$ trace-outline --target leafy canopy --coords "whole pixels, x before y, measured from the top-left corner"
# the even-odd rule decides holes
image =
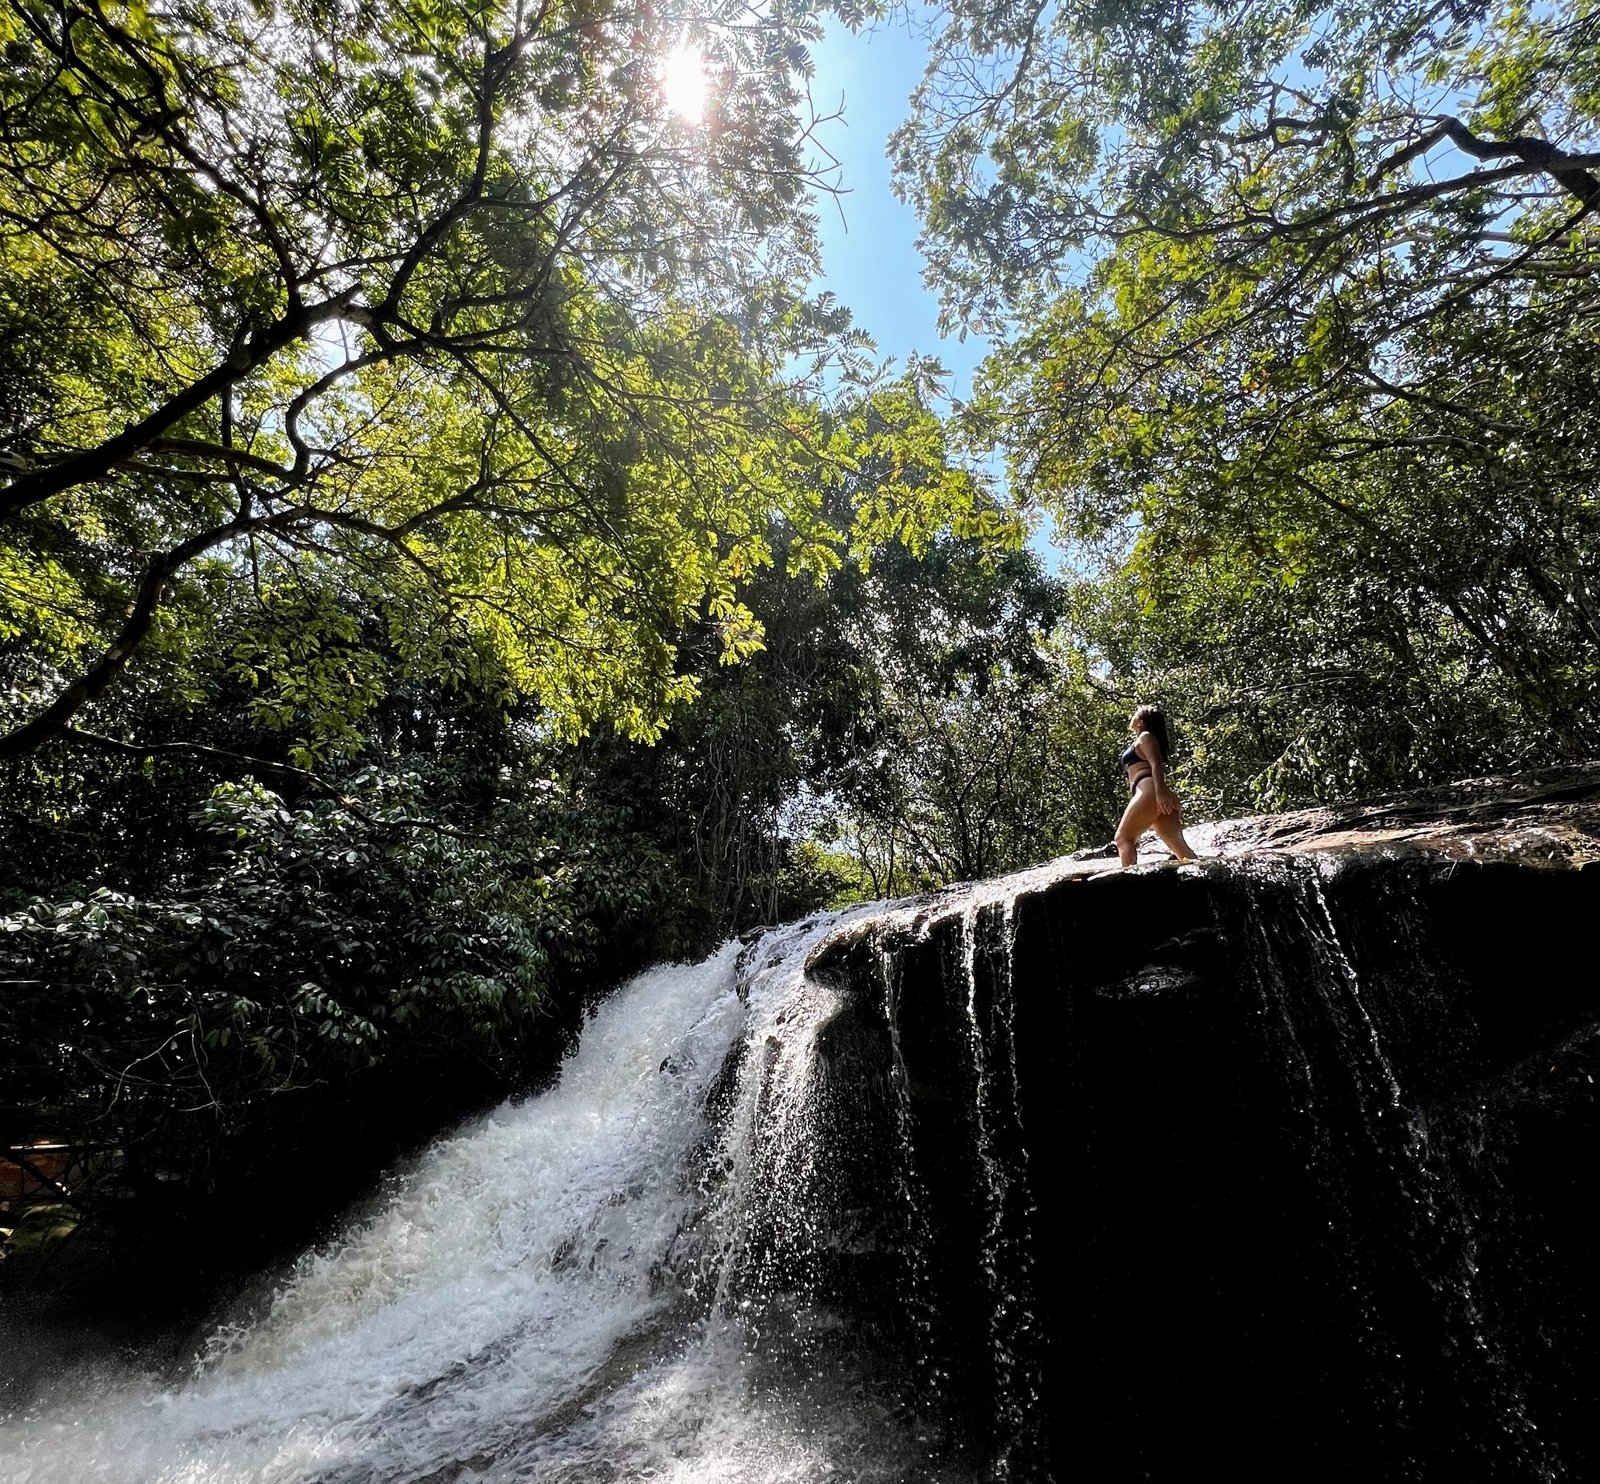
[[[131,663],[153,682],[183,686],[223,590],[244,589],[266,614],[293,616],[292,639],[236,658],[269,706],[354,715],[367,684],[348,629],[350,611],[384,611],[402,664],[448,684],[476,666],[537,703],[551,732],[571,737],[602,721],[647,738],[694,685],[676,671],[671,633],[708,604],[730,660],[761,642],[739,585],[772,558],[767,526],[776,513],[800,536],[790,563],[815,575],[890,526],[908,539],[944,513],[878,496],[840,525],[821,517],[817,475],[854,457],[808,396],[837,356],[857,369],[861,343],[838,306],[806,297],[817,266],[799,75],[815,20],[709,0],[482,5],[472,0],[182,0],[159,6],[79,0],[5,0],[0,19],[0,385],[0,755],[115,721],[114,693]],[[655,61],[689,41],[706,55],[714,101],[698,127],[665,105]],[[340,743],[337,721],[307,742],[306,759]]]
[[[901,185],[923,214],[930,268],[950,318],[1004,337],[965,423],[969,439],[1005,448],[1018,490],[1052,505],[1085,570],[1103,573],[1112,611],[1126,587],[1152,636],[1118,685],[1176,683],[1220,740],[1242,709],[1269,703],[1274,716],[1244,751],[1267,798],[1392,784],[1438,767],[1583,750],[1600,701],[1600,507],[1596,501],[1596,338],[1600,323],[1600,12],[1592,3],[1339,6],[1061,3],[956,4],[940,20],[931,67],[896,143]],[[1480,693],[1472,735],[1452,747],[1427,734],[1461,713],[1439,699],[1462,688]],[[1399,746],[1343,721],[1375,706],[1403,720]],[[1348,745],[1355,759],[1331,775],[1322,762]]]

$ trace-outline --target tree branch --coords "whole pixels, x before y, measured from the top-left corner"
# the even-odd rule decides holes
[[[136,590],[134,602],[118,634],[104,653],[76,680],[70,683],[42,713],[0,738],[0,759],[21,756],[62,733],[74,715],[110,685],[147,636],[167,587],[175,574],[194,558],[239,535],[258,529],[276,517],[265,516],[234,520],[199,533],[167,551],[152,557]]]
[[[1600,204],[1600,180],[1583,167],[1594,162],[1593,155],[1572,156],[1542,138],[1523,135],[1499,142],[1481,139],[1454,117],[1443,116],[1438,119],[1438,127],[1449,140],[1465,153],[1482,160],[1515,157],[1534,169],[1548,174],[1590,210]]]
[[[15,478],[0,494],[0,520],[73,487],[103,478],[126,458],[145,449],[181,420],[288,346],[306,338],[318,324],[351,316],[357,289],[352,289],[285,317],[246,339],[226,360],[143,418],[95,447]]]

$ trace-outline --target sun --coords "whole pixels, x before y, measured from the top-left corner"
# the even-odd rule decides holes
[[[692,125],[699,123],[704,115],[709,87],[705,59],[699,48],[685,42],[661,59],[658,73],[663,96],[668,108]]]

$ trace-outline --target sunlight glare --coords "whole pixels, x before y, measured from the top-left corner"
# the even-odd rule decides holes
[[[659,71],[661,88],[667,106],[690,124],[698,124],[704,115],[709,85],[704,56],[697,47],[685,42],[661,60]]]

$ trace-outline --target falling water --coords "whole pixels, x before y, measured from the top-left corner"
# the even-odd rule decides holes
[[[1544,1178],[1516,1144],[1516,1116],[1495,1113],[1486,1068],[1500,1052],[1470,1007],[1488,1003],[1470,965],[1441,966],[1438,904],[1397,866],[1344,879],[1336,868],[1282,856],[1096,879],[1064,864],[910,903],[879,904],[778,929],[699,964],[652,969],[602,1003],[553,1092],[505,1107],[439,1142],[395,1176],[384,1204],[297,1265],[250,1317],[217,1327],[186,1377],[84,1375],[0,1426],[0,1478],[7,1484],[492,1484],[654,1480],[704,1484],[969,1484],[1078,1477],[1182,1480],[1199,1452],[1226,1457],[1239,1480],[1302,1475],[1293,1450],[1311,1445],[1328,1467],[1416,1480],[1577,1478],[1547,1434],[1572,1390],[1517,1327],[1588,1336],[1588,1317],[1560,1310],[1559,1245],[1588,1273],[1594,1243],[1513,1211],[1518,1187]],[[1488,1271],[1512,1254],[1535,1278]]]
[[[183,1385],[133,1377],[94,1396],[57,1388],[48,1403],[0,1428],[0,1475],[10,1483],[300,1481],[695,1479],[717,1481],[816,1479],[845,1463],[858,1479],[906,1477],[905,1439],[849,1375],[792,1377],[763,1362],[760,1338],[741,1318],[751,1295],[735,1296],[750,1217],[749,1186],[805,1183],[806,1038],[829,1011],[827,993],[801,973],[806,948],[836,924],[825,920],[770,936],[755,947],[741,997],[735,945],[698,966],[657,968],[632,981],[601,1007],[552,1093],[504,1108],[435,1145],[406,1171],[386,1208],[298,1264],[253,1323],[219,1328]],[[740,1073],[718,1130],[707,1119],[731,1047]],[[787,1034],[772,1065],[762,1059],[778,1028]]]
[[[1291,856],[1252,863],[1245,893],[1219,901],[1219,925],[1225,937],[1250,949],[1235,956],[1241,982],[1261,999],[1286,1055],[1283,1070],[1305,1128],[1302,1144],[1308,1167],[1315,1170],[1330,1226],[1339,1234],[1346,1280],[1362,1316],[1359,1337],[1373,1368],[1405,1403],[1424,1410],[1435,1404],[1417,1393],[1416,1369],[1402,1349],[1404,1328],[1427,1328],[1448,1361],[1449,1386],[1462,1398],[1471,1397],[1481,1431],[1476,1447],[1506,1454],[1529,1481],[1558,1478],[1557,1468],[1528,1417],[1524,1398],[1485,1309],[1476,1254],[1477,1232],[1489,1217],[1456,1174],[1450,1144],[1429,1138],[1427,1113],[1406,1091],[1367,1001],[1368,990],[1350,956],[1323,883],[1334,862]],[[1417,1289],[1404,1316],[1394,1314],[1394,1275],[1373,1259],[1378,1240],[1398,1244]],[[1408,998],[1424,994],[1431,971],[1426,953],[1393,954],[1389,967],[1405,978]],[[1402,892],[1390,891],[1382,903],[1387,920],[1398,926],[1415,911]],[[1306,1048],[1316,1042],[1331,1043],[1335,1055],[1316,1058]]]

